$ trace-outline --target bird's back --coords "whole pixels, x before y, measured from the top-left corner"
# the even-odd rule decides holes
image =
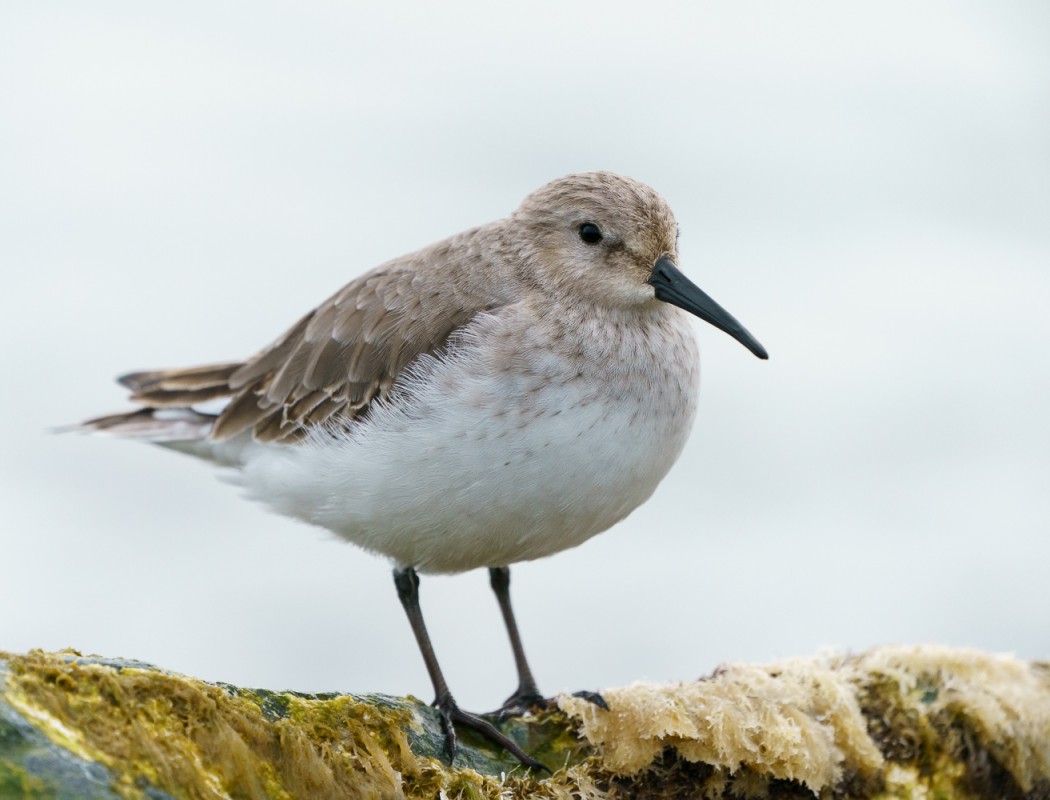
[[[355,279],[305,315],[267,347],[246,361],[128,373],[118,380],[129,389],[137,410],[95,418],[82,424],[84,428],[166,444],[244,440],[292,444],[302,439],[310,429],[349,425],[390,394],[403,373],[419,356],[440,354],[451,335],[478,314],[512,301],[520,292],[514,281],[487,274],[486,262],[500,258],[499,222],[465,232],[380,266]],[[191,453],[213,457],[214,448],[190,446]]]

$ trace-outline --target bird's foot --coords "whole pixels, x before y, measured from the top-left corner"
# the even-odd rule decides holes
[[[520,716],[533,711],[549,709],[555,706],[555,698],[544,698],[535,687],[520,687],[517,691],[509,697],[499,709],[486,715],[502,720],[512,717]],[[585,700],[608,712],[609,708],[601,694],[586,690],[581,690],[571,695]]]
[[[551,773],[550,769],[524,752],[517,744],[501,732],[491,723],[479,716],[461,710],[451,695],[447,693],[435,699],[433,704],[440,712],[442,724],[446,737],[445,748],[450,764],[454,761],[458,745],[455,724],[458,723],[474,730],[490,741],[507,751],[527,767],[545,771]]]
[[[534,687],[519,687],[515,693],[508,697],[500,708],[485,716],[493,716],[500,720],[521,716],[532,711],[541,710],[549,708],[553,701],[546,698]]]

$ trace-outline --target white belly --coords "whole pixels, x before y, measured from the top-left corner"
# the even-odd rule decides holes
[[[324,527],[358,545],[425,572],[453,572],[538,558],[577,545],[619,521],[649,497],[679,455],[691,426],[696,402],[696,357],[691,338],[683,356],[693,362],[684,375],[666,375],[661,365],[648,365],[641,375],[579,376],[575,368],[545,356],[543,373],[505,375],[463,368],[468,355],[436,366],[405,400],[376,409],[369,419],[342,436],[321,435],[296,446],[257,446],[246,452],[242,480],[250,494],[280,512]]]

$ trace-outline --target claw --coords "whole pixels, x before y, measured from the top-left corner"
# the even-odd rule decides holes
[[[580,698],[588,701],[602,709],[608,712],[609,706],[600,693],[583,690],[580,691],[574,692],[572,696]]]
[[[446,707],[434,701],[440,713],[441,722],[445,737],[444,749],[450,766],[453,763],[458,749],[458,740],[452,717]],[[448,700],[455,707],[454,702],[449,695]]]
[[[525,766],[552,774],[552,770],[527,754],[513,741],[483,718],[460,709],[450,693],[436,699],[434,703],[441,715],[442,725],[446,735],[445,748],[451,766],[457,751],[457,738],[453,724],[457,723],[467,726],[502,748],[519,760]]]

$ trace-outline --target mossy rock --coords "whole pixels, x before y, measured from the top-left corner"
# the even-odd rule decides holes
[[[463,731],[454,767],[444,761],[442,731],[436,712],[418,699],[374,695],[311,695],[210,684],[133,661],[85,657],[76,652],[0,654],[0,798],[382,798],[571,798],[581,800],[616,797],[777,798],[1050,798],[1050,666],[1002,656],[936,647],[886,647],[858,655],[796,659],[769,665],[731,665],[695,682],[635,685],[604,691],[610,710],[564,695],[550,711],[500,723],[500,729],[555,772],[551,775],[530,772],[469,731]]]

